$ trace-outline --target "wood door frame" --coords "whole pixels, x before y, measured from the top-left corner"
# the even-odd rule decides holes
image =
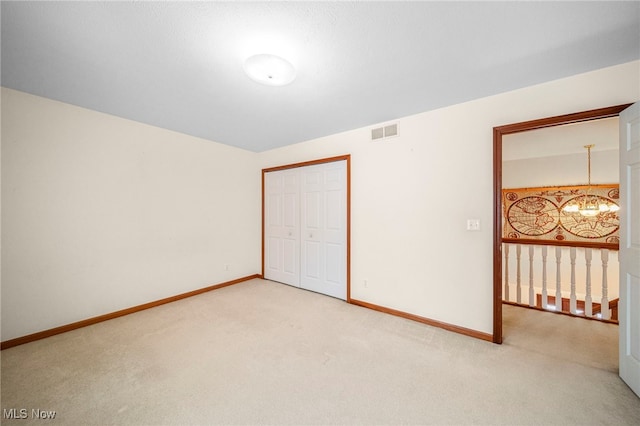
[[[351,304],[351,294],[350,290],[351,276],[351,266],[350,262],[351,258],[351,154],[344,155],[302,162],[267,168],[262,168],[262,234],[261,275],[264,279],[265,269],[265,177],[266,173],[271,172],[296,168],[341,161],[346,161],[346,256],[346,302]]]
[[[498,126],[493,128],[493,237],[493,343],[501,344],[503,339],[502,326],[502,215],[502,139],[504,135],[574,123],[582,122],[618,116],[620,112],[633,104],[625,104],[569,114]]]

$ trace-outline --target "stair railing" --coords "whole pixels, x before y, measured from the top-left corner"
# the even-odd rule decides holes
[[[617,254],[617,250],[600,248],[557,246],[517,243],[503,243],[503,274],[504,280],[503,302],[527,306],[613,322],[617,322],[618,274],[618,255],[610,256],[612,251]],[[555,259],[555,288],[550,290],[548,278],[549,260],[550,251]],[[523,277],[523,269],[526,269],[526,283]],[[515,278],[509,274],[515,269]],[[522,290],[526,284],[527,292]],[[569,275],[569,282],[564,281]],[[522,259],[524,253],[527,259]],[[522,253],[525,246],[526,252]]]

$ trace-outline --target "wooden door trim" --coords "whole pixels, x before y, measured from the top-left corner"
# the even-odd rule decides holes
[[[632,104],[625,104],[603,108],[522,122],[493,127],[493,225],[494,229],[493,234],[493,343],[502,343],[502,273],[502,210],[501,206],[502,182],[502,139],[504,135],[580,122],[613,117],[617,116]]]
[[[262,207],[262,215],[261,264],[261,274],[264,279],[265,272],[265,177],[266,173],[271,172],[322,164],[341,161],[346,161],[346,196],[347,200],[346,205],[346,300],[349,304],[351,300],[350,284],[351,280],[351,154],[337,156],[307,161],[272,167],[262,169]]]

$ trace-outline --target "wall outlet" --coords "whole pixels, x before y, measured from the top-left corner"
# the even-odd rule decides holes
[[[225,264],[224,266],[224,270],[227,271],[229,271],[229,264]]]
[[[365,279],[363,282],[364,288],[368,288],[368,280]]]

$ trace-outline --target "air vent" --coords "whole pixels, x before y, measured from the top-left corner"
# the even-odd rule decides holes
[[[384,136],[385,138],[395,136],[397,136],[398,132],[398,128],[397,124],[393,124],[384,127]]]
[[[381,127],[375,128],[371,130],[371,140],[376,140],[388,138],[398,136],[398,123],[388,125]]]
[[[380,128],[376,128],[371,130],[371,139],[374,140],[380,139],[384,138],[384,130],[381,126]]]

